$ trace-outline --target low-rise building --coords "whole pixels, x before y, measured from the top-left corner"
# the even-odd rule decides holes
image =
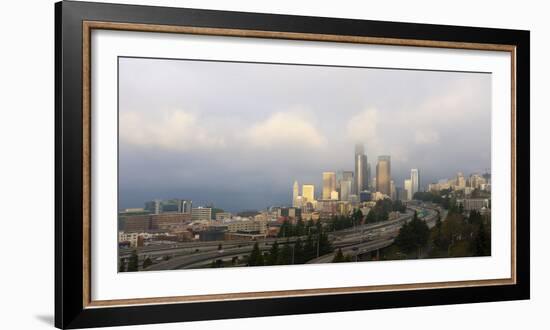
[[[490,201],[489,199],[479,198],[468,198],[464,199],[457,199],[457,205],[462,205],[465,211],[469,212],[469,211],[473,210],[480,211],[485,208],[485,209],[489,209],[490,207]]]
[[[200,220],[209,220],[209,222],[212,218],[212,208],[204,207],[195,207],[197,208],[192,208],[192,213],[191,211],[192,219],[193,221]]]
[[[228,232],[233,233],[255,233],[265,235],[267,231],[267,221],[262,221],[249,220],[245,221],[238,221],[232,222],[227,224],[227,228]]]

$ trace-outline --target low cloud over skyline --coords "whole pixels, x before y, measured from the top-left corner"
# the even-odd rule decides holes
[[[121,58],[119,64],[119,157],[119,208],[140,207],[144,201],[156,198],[186,198],[200,204],[209,203],[233,211],[264,208],[268,206],[290,203],[292,182],[313,183],[320,189],[322,171],[353,170],[354,143],[363,142],[374,173],[377,155],[388,154],[392,160],[392,177],[400,187],[410,168],[420,168],[422,185],[455,175],[458,170],[468,173],[490,168],[491,150],[491,74],[265,64]]]

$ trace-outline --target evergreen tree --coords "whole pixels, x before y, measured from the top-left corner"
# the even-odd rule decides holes
[[[153,264],[150,258],[148,257],[143,261],[142,268],[144,269],[152,265]]]
[[[267,259],[265,260],[265,264],[268,265],[276,265],[279,258],[279,245],[277,241],[275,241],[272,246],[269,252]]]
[[[278,253],[278,258],[276,264],[281,265],[285,265],[292,264],[292,249],[289,242],[287,240],[287,242],[282,248],[279,254]]]
[[[322,232],[320,232],[319,243],[319,254],[322,255],[327,254],[333,251],[333,249],[331,244],[326,233]]]
[[[366,223],[373,223],[377,221],[377,218],[374,209],[371,209],[368,213],[366,219]]]
[[[355,225],[360,225],[363,219],[363,214],[361,210],[359,209],[355,209],[352,214],[352,219]]]
[[[434,231],[434,235],[432,239],[433,244],[436,249],[441,249],[443,248],[443,244],[442,229],[442,224],[440,216],[438,214]]]
[[[259,246],[258,242],[255,242],[253,249],[248,260],[248,265],[251,266],[263,266],[264,264],[264,259],[262,254],[259,248]]]
[[[305,234],[305,225],[301,218],[296,222],[296,224],[294,230],[294,236],[301,236]]]
[[[344,261],[344,256],[342,252],[341,248],[339,248],[335,256],[334,257],[332,262],[335,263],[345,262]]]
[[[308,235],[306,242],[304,246],[304,250],[303,254],[304,258],[304,262],[306,262],[316,257],[316,247],[313,242],[313,239],[311,235]]]
[[[395,243],[402,252],[409,253],[417,251],[417,257],[420,257],[420,252],[421,248],[427,244],[429,238],[430,232],[428,227],[424,221],[419,219],[415,211],[412,221],[402,226],[396,239]]]
[[[306,262],[304,254],[304,249],[302,241],[299,237],[295,242],[294,247],[294,263],[297,264],[302,264]]]
[[[128,263],[127,270],[128,271],[138,271],[138,258],[137,251],[135,250],[133,250]]]
[[[475,247],[474,254],[477,256],[489,255],[488,250],[488,246],[490,246],[488,243],[487,237],[485,231],[485,226],[483,222],[484,221],[481,221],[478,227],[478,229],[476,237],[474,241]]]

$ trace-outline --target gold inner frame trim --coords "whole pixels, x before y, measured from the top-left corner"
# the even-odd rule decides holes
[[[255,299],[326,295],[363,293],[370,292],[400,291],[483,286],[508,285],[516,285],[516,140],[516,45],[510,45],[424,40],[336,35],[269,31],[197,27],[96,21],[83,21],[83,36],[82,43],[83,59],[82,68],[83,90],[82,106],[83,114],[83,209],[83,308],[94,308],[135,305],[164,304]],[[511,58],[511,200],[511,277],[498,279],[457,281],[406,284],[361,286],[294,290],[233,293],[126,299],[108,300],[92,300],[91,292],[91,135],[91,34],[93,29],[143,32],[189,34],[200,35],[278,39],[385,45],[495,51],[510,52]]]

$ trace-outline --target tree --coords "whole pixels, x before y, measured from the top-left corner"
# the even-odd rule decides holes
[[[220,242],[217,249],[218,251],[222,250],[222,245]]]
[[[292,264],[292,250],[289,242],[287,240],[287,242],[283,247],[278,255],[278,258],[276,264],[281,265],[285,265]]]
[[[259,246],[258,242],[255,242],[252,251],[248,260],[248,265],[251,266],[263,266],[264,264],[264,259],[262,254],[259,248]]]
[[[308,235],[306,242],[304,246],[303,251],[304,262],[306,262],[310,260],[315,258],[317,253],[316,252],[316,247],[313,242],[313,239],[311,235]]]
[[[358,225],[362,222],[363,218],[363,214],[361,210],[359,209],[355,209],[352,214],[353,225]]]
[[[377,221],[377,218],[374,209],[371,209],[368,213],[366,219],[366,223],[373,223]]]
[[[269,252],[269,254],[265,262],[266,265],[276,265],[279,258],[279,245],[277,241],[275,241],[272,246]]]
[[[295,242],[294,247],[294,263],[297,264],[302,264],[306,262],[304,254],[304,249],[302,241],[299,237]]]
[[[148,257],[143,261],[142,268],[144,269],[152,265],[153,264],[150,258]]]
[[[490,243],[488,242],[487,235],[485,231],[485,226],[483,222],[484,221],[481,221],[478,227],[478,229],[476,237],[474,241],[474,245],[475,247],[474,251],[474,255],[479,256],[485,255],[489,255],[490,253]]]
[[[318,238],[319,248],[319,255],[322,255],[327,254],[333,251],[333,249],[327,234],[321,231],[319,234],[319,240]]]
[[[294,227],[294,236],[301,236],[305,234],[305,225],[301,218],[299,218]]]
[[[138,271],[138,258],[137,251],[135,250],[133,250],[128,262],[127,271]]]
[[[293,226],[288,220],[284,220],[284,221],[280,228],[278,235],[278,237],[290,237],[294,236],[293,230]]]
[[[443,249],[444,243],[442,232],[442,222],[440,216],[438,215],[434,229],[432,232],[432,241],[435,248],[439,250]]]
[[[421,253],[421,248],[427,244],[429,238],[430,232],[428,227],[423,220],[419,220],[415,211],[412,221],[402,226],[396,239],[395,242],[399,249],[405,253],[409,253],[417,251],[417,257],[420,257]]]
[[[483,220],[482,216],[479,211],[473,210],[471,210],[469,216],[468,221],[470,224],[477,225],[481,224],[483,221]]]
[[[441,230],[443,239],[445,244],[441,247],[447,249],[449,255],[451,246],[462,236],[464,226],[463,225],[464,220],[463,216],[459,213],[455,212],[453,213],[449,212],[445,221],[443,222]]]
[[[344,256],[342,251],[340,247],[334,257],[332,262],[335,263],[345,262],[344,261]]]
[[[126,270],[126,264],[125,260],[121,258],[120,260],[119,271],[120,272],[125,272]]]

